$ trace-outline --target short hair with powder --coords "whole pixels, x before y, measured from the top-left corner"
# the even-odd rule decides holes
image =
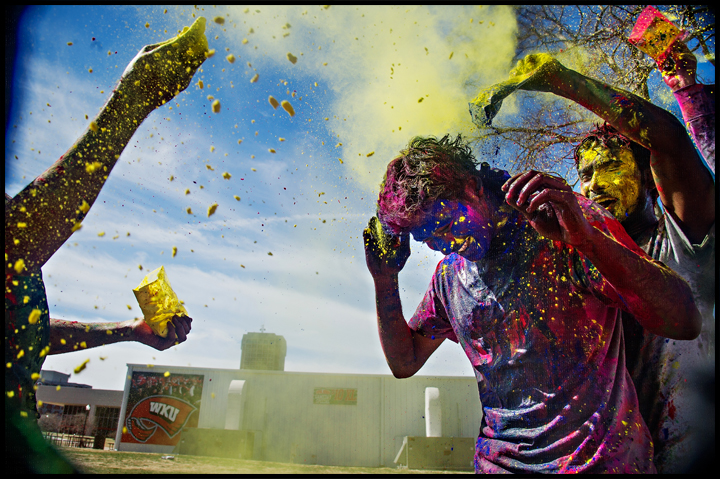
[[[486,162],[479,165],[470,148],[459,135],[453,139],[448,134],[440,139],[433,137],[414,137],[400,154],[389,163],[381,186],[378,201],[378,217],[385,228],[395,234],[404,234],[421,223],[434,202],[439,199],[454,201],[463,200],[465,184],[472,176],[484,187],[485,191],[499,196],[504,196],[500,188],[510,176],[506,171],[491,168]]]

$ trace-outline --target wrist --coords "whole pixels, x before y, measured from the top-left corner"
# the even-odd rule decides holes
[[[714,114],[714,98],[706,92],[705,86],[701,84],[696,83],[685,87],[673,92],[675,96],[682,113],[683,118],[685,122],[689,122],[694,119],[703,115]]]
[[[697,84],[693,76],[689,76],[687,77],[678,75],[676,78],[677,82],[671,87],[671,91],[674,93]]]
[[[550,92],[559,96],[566,98],[571,98],[577,94],[579,84],[587,77],[571,69],[564,67],[556,71],[555,71],[551,78],[548,79],[548,83],[550,87]]]
[[[378,274],[373,276],[376,291],[392,291],[398,289],[399,282],[397,272],[392,274]]]
[[[603,240],[609,239],[601,231],[594,227],[590,226],[586,234],[582,235],[579,241],[572,245],[574,248],[589,258],[593,257],[596,251],[603,249],[598,245],[602,245]]]

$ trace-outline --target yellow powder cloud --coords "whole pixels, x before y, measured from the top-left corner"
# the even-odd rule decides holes
[[[272,59],[291,76],[304,75],[336,94],[336,101],[325,106],[319,119],[329,117],[323,124],[343,143],[341,155],[345,166],[354,170],[353,177],[366,187],[377,189],[388,161],[415,135],[467,134],[474,129],[468,111],[468,103],[480,88],[505,79],[512,65],[517,27],[512,8],[505,6],[411,7],[375,6],[334,6],[330,8],[290,6],[262,6],[260,14],[244,13],[243,7],[226,7],[228,22],[248,22],[247,27],[227,30],[226,35],[232,46],[240,46],[249,26],[254,27],[253,44],[258,46],[257,50],[245,48],[243,56]],[[299,60],[295,65],[287,61],[287,52],[290,47]],[[371,158],[365,155],[370,151],[376,152]]]

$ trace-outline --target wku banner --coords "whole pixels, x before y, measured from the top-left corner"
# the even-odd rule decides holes
[[[204,375],[171,375],[166,377],[161,373],[133,372],[125,418],[123,424],[122,442],[161,445],[175,445],[179,440],[181,430],[185,427],[197,427]]]

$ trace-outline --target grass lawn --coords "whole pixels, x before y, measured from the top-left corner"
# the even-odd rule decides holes
[[[200,456],[174,455],[174,460],[162,459],[163,454],[109,451],[63,447],[59,447],[62,453],[78,466],[83,472],[95,474],[270,474],[392,474],[443,473],[447,474],[458,473],[454,471],[425,471],[383,467],[379,468],[305,465]]]

